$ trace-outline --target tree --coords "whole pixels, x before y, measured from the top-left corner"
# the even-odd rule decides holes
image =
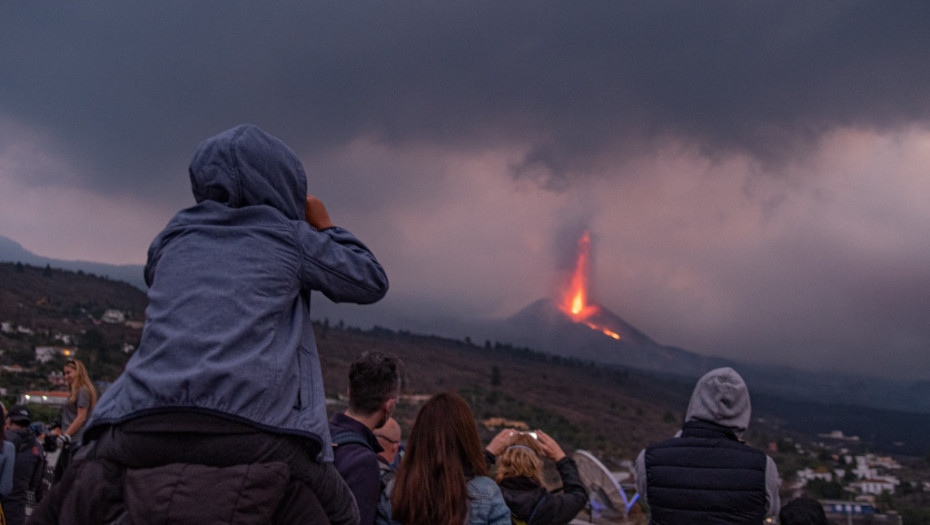
[[[500,370],[497,365],[492,366],[491,377],[490,382],[492,387],[496,387],[502,385],[502,379]]]
[[[80,337],[79,344],[80,352],[83,358],[85,366],[90,366],[96,363],[102,354],[106,352],[107,343],[103,333],[95,328],[88,330]]]
[[[820,479],[812,479],[806,483],[805,490],[810,497],[817,499],[839,499],[846,500],[848,494],[844,487],[840,482],[834,481],[828,481]]]
[[[901,509],[900,514],[903,519],[903,523],[910,525],[930,525],[930,509],[920,508],[910,508],[908,509]]]
[[[894,509],[894,503],[892,495],[889,490],[883,490],[881,494],[877,496],[876,501],[879,505],[882,510],[886,511]]]

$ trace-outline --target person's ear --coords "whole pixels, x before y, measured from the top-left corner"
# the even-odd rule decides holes
[[[395,407],[396,406],[397,398],[391,398],[384,403],[385,410],[388,416],[392,414]]]

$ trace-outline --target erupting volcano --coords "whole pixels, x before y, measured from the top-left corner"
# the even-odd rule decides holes
[[[578,242],[578,251],[574,269],[572,273],[568,288],[566,289],[559,307],[562,311],[569,315],[574,322],[584,324],[593,329],[597,330],[614,339],[620,340],[621,336],[607,327],[594,322],[593,318],[599,313],[600,309],[599,305],[588,303],[588,296],[590,247],[590,234],[586,231]]]
[[[706,359],[684,350],[659,344],[602,305],[597,304],[590,298],[591,236],[586,232],[578,242],[571,270],[555,297],[537,300],[497,325],[491,332],[496,339],[547,353],[591,361],[628,366],[636,368],[689,375],[708,369]]]

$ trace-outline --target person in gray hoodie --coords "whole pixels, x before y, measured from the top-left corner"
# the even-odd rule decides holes
[[[334,302],[373,303],[385,296],[389,284],[384,270],[370,250],[350,232],[333,224],[321,201],[307,193],[307,179],[301,161],[284,143],[253,125],[240,125],[201,142],[188,170],[196,205],[180,211],[151,243],[145,270],[149,301],[140,345],[121,375],[101,397],[86,430],[85,440],[91,443],[85,459],[133,469],[156,469],[172,464],[189,464],[212,468],[271,463],[282,466],[302,490],[293,507],[322,510],[324,517],[306,510],[302,522],[358,523],[358,511],[353,497],[334,467],[319,357],[310,318],[311,292],[317,290]],[[52,501],[81,501],[76,505],[92,505],[96,502],[60,495]],[[66,513],[85,512],[80,508],[61,511]],[[112,508],[98,515],[112,515]]]
[[[638,456],[636,462],[636,488],[642,499],[649,504],[652,525],[701,524],[761,524],[766,517],[776,517],[780,508],[779,492],[780,480],[773,460],[762,452],[743,443],[740,438],[750,423],[751,409],[749,392],[741,376],[733,368],[726,367],[712,370],[699,379],[691,397],[682,430],[673,438],[647,447]]]

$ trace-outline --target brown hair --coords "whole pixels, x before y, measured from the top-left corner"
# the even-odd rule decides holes
[[[401,523],[410,524],[461,525],[468,515],[469,501],[466,484],[471,477],[487,475],[485,460],[473,413],[465,400],[455,393],[448,392],[435,395],[426,402],[420,410],[407,442],[407,448],[397,475],[394,489],[391,498],[393,518]]]
[[[68,360],[63,367],[75,369],[75,376],[70,385],[70,389],[69,402],[73,404],[77,403],[78,394],[81,387],[86,387],[89,393],[90,399],[90,404],[87,410],[91,410],[95,407],[97,400],[97,395],[96,390],[83,363],[78,360]]]
[[[497,457],[498,466],[496,480],[499,484],[505,478],[523,476],[533,479],[542,484],[542,471],[543,463],[539,456],[540,448],[535,439],[524,433],[520,433],[513,440],[510,446]]]

